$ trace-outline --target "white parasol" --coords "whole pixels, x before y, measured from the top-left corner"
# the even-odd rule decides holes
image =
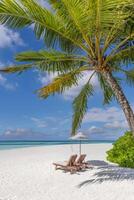
[[[83,140],[87,140],[88,139],[86,135],[81,132],[79,132],[74,136],[70,137],[71,140],[79,140],[80,141],[79,148],[79,152],[81,156],[81,141]]]

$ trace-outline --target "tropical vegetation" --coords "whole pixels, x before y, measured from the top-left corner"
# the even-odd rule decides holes
[[[134,139],[131,132],[126,132],[124,136],[120,137],[113,145],[113,148],[111,150],[107,151],[107,156],[108,154],[107,159],[111,162],[113,162],[118,164],[123,167],[127,167],[134,168]]]
[[[124,93],[121,85],[123,81],[133,86],[134,81],[134,71],[133,67],[134,57],[134,0],[48,0],[49,8],[41,6],[37,0],[0,0],[0,23],[5,25],[13,29],[20,29],[32,26],[37,39],[43,39],[46,48],[38,51],[27,51],[17,54],[15,60],[23,63],[13,66],[7,67],[1,70],[1,72],[9,73],[20,72],[34,68],[51,73],[57,72],[58,76],[49,84],[38,90],[39,97],[45,98],[56,93],[61,93],[73,86],[77,86],[80,80],[83,76],[84,72],[89,73],[89,79],[73,102],[73,106],[74,110],[72,128],[72,134],[75,134],[80,125],[88,107],[88,98],[95,93],[94,86],[91,81],[95,75],[98,79],[104,95],[104,103],[110,103],[114,97],[117,100],[125,114],[130,129],[134,136],[134,113]]]

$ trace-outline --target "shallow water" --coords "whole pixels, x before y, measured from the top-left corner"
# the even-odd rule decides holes
[[[66,140],[62,141],[0,141],[0,150],[12,149],[21,148],[27,147],[38,146],[43,146],[56,145],[75,144],[79,144],[79,141],[74,141],[76,140],[71,141],[69,140]],[[93,144],[100,143],[98,144],[103,143],[112,143],[115,141],[107,140],[88,140],[84,141],[81,141],[82,144]]]

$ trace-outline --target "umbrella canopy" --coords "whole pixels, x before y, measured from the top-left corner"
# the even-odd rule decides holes
[[[86,135],[81,132],[79,132],[74,136],[70,137],[70,139],[75,140],[79,140],[80,142],[79,149],[79,153],[81,156],[81,141],[83,140],[87,140],[88,138]]]
[[[84,140],[88,139],[86,135],[81,132],[79,132],[74,136],[70,137],[70,139],[75,140]]]

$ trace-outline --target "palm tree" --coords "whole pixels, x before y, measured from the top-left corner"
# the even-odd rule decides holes
[[[48,50],[32,51],[28,51],[20,53],[16,56],[16,61],[23,62],[22,64],[5,68],[0,71],[2,72],[9,73],[18,72],[22,72],[31,68],[37,68],[38,70],[50,72],[58,72],[58,76],[49,84],[38,90],[39,97],[45,98],[56,93],[61,93],[68,89],[74,85],[78,85],[78,81],[82,78],[84,71],[89,72],[89,79],[73,102],[73,106],[74,110],[72,128],[72,135],[76,133],[76,131],[80,126],[83,118],[87,110],[88,98],[89,96],[94,94],[94,89],[91,80],[94,76],[97,76],[104,95],[104,103],[108,103],[115,97],[123,110],[129,125],[130,130],[134,133],[134,114],[125,95],[124,94],[121,85],[122,81],[132,84],[134,83],[134,70],[132,65],[134,60],[134,56],[133,52],[134,48],[134,0],[48,0],[51,8],[41,7],[37,0],[0,0],[0,23],[12,28],[19,29],[33,25],[35,34],[38,39],[43,38],[43,39]]]

